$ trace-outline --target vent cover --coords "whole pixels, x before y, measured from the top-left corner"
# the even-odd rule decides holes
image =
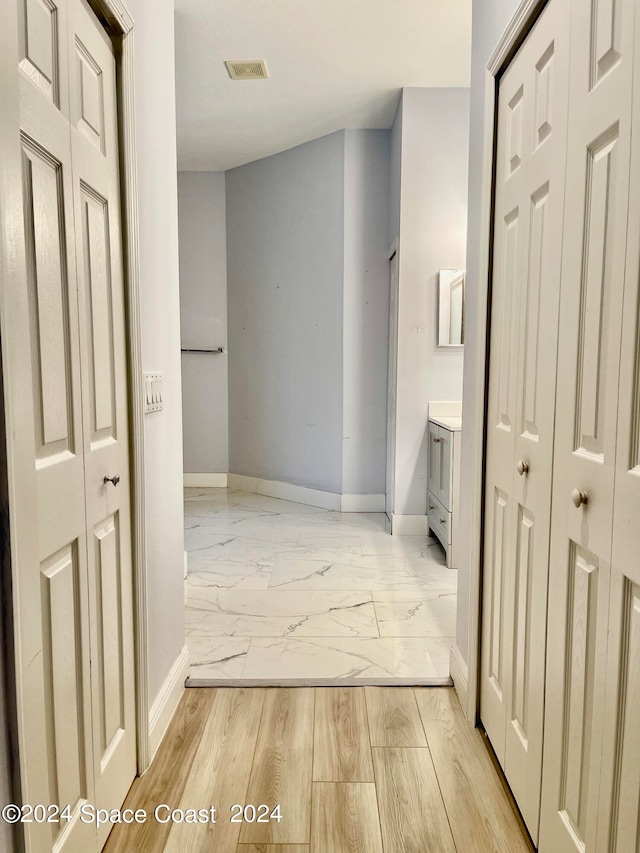
[[[264,60],[244,60],[242,61],[227,61],[225,62],[230,78],[234,80],[268,79],[268,73]]]

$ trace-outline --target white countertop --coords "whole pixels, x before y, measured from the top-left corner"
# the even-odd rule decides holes
[[[450,431],[456,432],[461,431],[462,425],[462,417],[453,415],[449,416],[445,415],[438,415],[440,416],[431,415],[429,418],[430,421]]]

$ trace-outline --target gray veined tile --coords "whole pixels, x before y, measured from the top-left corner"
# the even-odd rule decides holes
[[[308,638],[252,639],[243,673],[243,679],[262,679],[266,681],[285,678],[290,679],[392,679],[441,680],[445,682],[449,677],[448,655],[445,661],[441,643],[427,638],[328,638]]]
[[[228,638],[224,637],[200,637],[187,635],[187,642],[190,658],[190,682],[204,681],[223,678],[236,679],[241,677],[250,644],[250,639],[237,637]]]
[[[455,593],[456,581],[438,566],[433,566],[427,563],[415,567],[389,560],[385,566],[369,562],[367,558],[354,559],[351,563],[322,559],[308,559],[300,560],[289,557],[281,557],[275,563],[269,584],[269,590],[407,590],[417,598],[422,598],[422,592],[434,589]]]
[[[451,593],[441,594],[431,593],[417,600],[403,600],[391,593],[374,593],[374,606],[381,636],[394,637],[455,637],[456,619],[456,595]]]
[[[201,565],[207,565],[215,561],[266,566],[271,566],[278,557],[296,555],[301,552],[297,543],[275,542],[237,535],[223,534],[200,528],[185,532],[185,546],[189,556],[188,560],[189,570],[197,571]]]
[[[379,637],[378,628],[370,593],[336,592],[291,592],[220,590],[213,588],[187,586],[188,596],[186,611],[186,630],[192,636],[286,637],[291,636],[350,636]]]
[[[250,590],[267,590],[272,568],[268,566],[238,563],[228,563],[219,561],[199,566],[199,571],[189,571],[185,582],[187,586],[187,596],[189,587],[200,588]]]

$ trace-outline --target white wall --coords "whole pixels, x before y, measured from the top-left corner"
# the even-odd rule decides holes
[[[180,249],[180,310],[182,347],[208,348],[222,346],[227,350],[226,196],[224,172],[179,172],[178,178],[179,245]],[[216,473],[228,471],[228,390],[227,355],[191,354],[182,354],[183,457],[185,473]]]
[[[465,310],[465,353],[461,470],[463,482],[469,487],[461,489],[460,531],[467,539],[461,543],[461,561],[458,574],[457,646],[464,661],[468,661],[469,635],[469,587],[471,559],[477,559],[471,538],[479,532],[471,529],[473,504],[479,504],[481,484],[473,481],[472,476],[476,455],[481,452],[480,436],[483,416],[486,291],[483,287],[484,298],[479,297],[479,284],[482,277],[486,280],[487,270],[481,269],[480,246],[486,235],[481,232],[481,199],[484,185],[491,177],[483,173],[484,110],[487,80],[486,65],[503,32],[519,4],[517,0],[473,0],[472,33],[471,121],[470,128],[466,297]]]
[[[468,142],[469,138],[469,90],[464,88],[405,88],[402,101],[392,133],[392,164],[393,198],[397,193],[397,172],[400,168],[398,364],[395,495],[394,512],[398,515],[425,515],[427,484],[427,425],[429,400],[462,400],[463,355],[461,350],[439,349],[437,345],[438,306],[438,272],[440,268],[464,268],[466,251]],[[400,149],[401,163],[397,162],[397,145]]]
[[[230,472],[340,493],[342,480],[342,307],[344,248],[344,132],[339,132],[227,172],[227,244],[228,278]]]
[[[344,289],[343,348],[343,442],[342,493],[347,494],[384,494],[386,471],[386,433],[389,283],[388,245],[390,197],[390,133],[383,130],[346,130],[345,137]]]
[[[135,22],[135,93],[139,204],[139,226],[142,302],[142,346],[144,371],[162,372],[164,385],[164,411],[146,416],[145,427],[146,457],[146,528],[148,587],[149,701],[153,702],[184,644],[182,442],[177,195],[174,47],[174,0],[129,0],[128,4]]]

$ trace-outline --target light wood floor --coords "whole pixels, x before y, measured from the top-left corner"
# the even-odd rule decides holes
[[[148,774],[134,782],[125,806],[146,809],[151,817],[145,825],[115,826],[105,850],[109,853],[327,853],[496,853],[523,853],[530,850],[479,733],[467,725],[453,689],[448,688],[228,688],[188,690]],[[160,803],[183,809],[217,809],[216,824],[156,823],[151,813]],[[280,805],[281,819],[260,823],[231,823],[229,810],[233,804]]]

